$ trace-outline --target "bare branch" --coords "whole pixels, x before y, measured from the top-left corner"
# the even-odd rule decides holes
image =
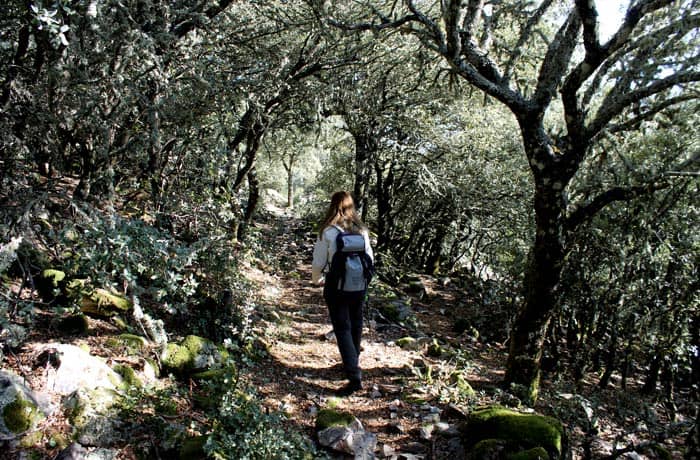
[[[582,138],[587,139],[591,139],[604,129],[607,124],[614,118],[622,113],[625,109],[633,104],[653,95],[669,90],[678,85],[696,82],[700,81],[700,71],[689,71],[670,75],[668,77],[655,81],[644,87],[623,94],[621,90],[613,90],[604,100],[594,120],[585,129]]]
[[[572,10],[563,25],[561,26],[550,45],[540,68],[537,87],[533,99],[538,106],[543,108],[548,106],[554,96],[555,91],[559,86],[569,64],[577,43],[577,38],[581,23],[580,18],[576,10]]]
[[[535,12],[530,17],[522,31],[508,62],[506,65],[503,77],[504,84],[507,84],[512,76],[514,69],[522,55],[522,52],[526,43],[532,35],[534,27],[537,25],[547,10],[552,4],[554,0],[545,0]]]
[[[652,119],[657,114],[662,112],[668,108],[681,103],[700,98],[700,95],[685,95],[681,96],[670,98],[655,106],[641,113],[637,116],[622,123],[612,125],[606,130],[611,133],[617,133],[627,131],[635,128],[640,122]]]

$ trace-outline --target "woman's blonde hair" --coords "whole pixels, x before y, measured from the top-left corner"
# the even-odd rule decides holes
[[[357,213],[355,208],[355,204],[351,194],[345,191],[338,191],[332,195],[330,204],[325,217],[319,229],[319,236],[321,236],[324,230],[329,226],[336,225],[349,232],[359,232],[367,228]]]

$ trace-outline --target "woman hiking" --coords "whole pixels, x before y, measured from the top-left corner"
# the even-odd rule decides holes
[[[344,241],[364,247],[355,247],[354,251],[362,261],[362,266],[365,270],[365,279],[368,279],[374,257],[370,242],[368,229],[357,214],[352,196],[347,191],[339,191],[332,195],[330,204],[319,230],[318,238],[314,247],[312,267],[312,283],[324,286],[324,298],[327,304],[330,318],[348,383],[337,392],[340,396],[347,396],[362,388],[362,376],[359,361],[363,321],[362,313],[367,281],[359,288],[349,291],[342,285],[350,282],[329,271],[340,243],[341,247]],[[358,239],[356,235],[361,235],[365,241]],[[344,249],[349,251],[349,245]]]

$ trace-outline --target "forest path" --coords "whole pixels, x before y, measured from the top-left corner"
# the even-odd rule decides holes
[[[261,229],[263,239],[279,248],[277,266],[252,267],[248,272],[249,277],[260,287],[259,301],[270,314],[264,325],[269,354],[249,377],[267,408],[284,412],[292,422],[308,434],[312,435],[318,410],[328,406],[330,397],[336,409],[350,412],[362,422],[366,430],[377,434],[380,444],[391,445],[392,449],[399,450],[409,442],[411,425],[397,415],[402,404],[396,400],[412,363],[418,356],[417,352],[401,349],[390,340],[365,325],[362,342],[363,350],[360,361],[363,372],[363,389],[349,397],[335,398],[334,392],[345,384],[341,360],[333,334],[321,288],[311,285],[311,260],[313,241],[303,222],[288,216],[278,214]]]
[[[422,349],[408,350],[395,345],[395,339],[412,334],[398,325],[390,325],[379,332],[371,327],[365,315],[360,365],[363,371],[363,389],[349,397],[337,398],[333,392],[345,384],[341,361],[320,287],[311,285],[311,260],[314,236],[304,222],[278,211],[273,213],[268,221],[258,226],[263,242],[277,248],[275,260],[269,263],[261,262],[247,270],[248,276],[259,287],[258,302],[266,314],[261,324],[254,325],[266,339],[269,353],[246,378],[257,390],[263,404],[271,410],[282,410],[293,424],[313,437],[315,420],[319,410],[330,405],[340,410],[350,412],[362,422],[366,430],[377,435],[379,451],[392,458],[392,452],[408,454],[406,458],[449,458],[456,459],[453,448],[449,454],[435,452],[447,448],[435,444],[442,441],[421,434],[421,425],[436,413],[440,413],[441,421],[460,415],[455,406],[439,405],[417,369],[426,364],[450,371],[450,364],[431,362]],[[491,384],[493,366],[473,365],[472,370],[488,372],[470,376],[468,380]],[[432,330],[440,328],[439,321],[450,322],[448,318],[428,320]]]

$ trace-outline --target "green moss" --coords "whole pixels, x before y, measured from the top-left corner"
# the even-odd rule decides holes
[[[536,447],[543,447],[553,458],[561,455],[564,432],[562,425],[559,421],[553,418],[534,414],[524,414],[499,406],[491,406],[471,413],[462,430],[466,446],[472,446],[485,439],[501,439],[511,444],[515,443],[528,449]]]
[[[472,448],[470,452],[469,458],[477,459],[488,458],[499,458],[499,456],[494,454],[505,449],[505,441],[498,439],[484,439],[475,444]]]
[[[146,339],[140,336],[132,334],[126,334],[126,333],[109,339],[106,343],[109,347],[114,348],[124,348],[131,354],[137,354],[141,351],[146,347],[147,343]]]
[[[127,324],[122,317],[118,316],[111,317],[111,321],[118,329],[123,330],[128,330],[129,328]]]
[[[433,357],[439,357],[443,354],[444,350],[442,346],[438,343],[437,339],[433,339],[427,350],[427,355]]]
[[[535,448],[511,454],[506,457],[506,460],[550,460],[550,456],[544,448],[540,447]]]
[[[42,272],[42,277],[51,283],[54,288],[57,288],[61,282],[65,279],[66,275],[64,271],[53,269],[47,269]]]
[[[179,456],[180,460],[199,460],[206,459],[207,455],[204,450],[204,446],[207,440],[207,436],[199,436],[185,439],[180,450]]]
[[[331,409],[322,409],[319,413],[316,420],[316,430],[320,431],[327,428],[335,426],[348,426],[354,422],[355,418],[352,414]]]
[[[37,447],[42,445],[43,435],[42,431],[35,431],[31,432],[21,438],[20,443],[20,447],[26,448]]]
[[[189,350],[193,355],[200,353],[208,347],[212,345],[211,341],[205,338],[200,337],[195,335],[190,335],[185,338],[181,344],[181,346]]]
[[[111,293],[104,289],[96,289],[91,293],[83,297],[81,303],[81,309],[84,313],[91,314],[102,317],[111,317],[119,314],[128,312],[131,308],[131,304],[125,297]]]
[[[114,366],[113,370],[123,377],[123,383],[127,385],[127,387],[142,387],[143,385],[142,381],[138,377],[133,369],[129,366],[118,364]]]
[[[413,349],[417,348],[418,344],[416,339],[412,337],[404,337],[397,340],[396,341],[396,345],[404,349]]]
[[[6,405],[3,409],[3,420],[6,427],[13,433],[21,433],[30,429],[33,424],[43,417],[33,402],[24,399],[19,393],[15,400]]]
[[[61,292],[57,294],[56,290],[62,291],[66,283],[65,282],[66,274],[62,271],[54,269],[44,269],[41,273],[35,280],[35,285],[39,294],[45,301],[50,302],[56,300],[57,296],[62,297]],[[61,298],[62,302],[65,298]]]
[[[183,373],[192,366],[193,355],[187,347],[178,345],[173,343],[169,343],[166,348],[165,356],[162,360],[162,363],[165,368],[177,373]]]
[[[228,366],[230,367],[216,369],[212,369],[201,372],[196,373],[192,375],[193,380],[207,381],[211,381],[224,378],[230,375],[234,376],[237,372],[235,366]]]
[[[455,371],[450,376],[450,380],[451,384],[455,385],[459,391],[460,395],[464,397],[471,398],[475,396],[475,392],[464,376],[461,372]]]

